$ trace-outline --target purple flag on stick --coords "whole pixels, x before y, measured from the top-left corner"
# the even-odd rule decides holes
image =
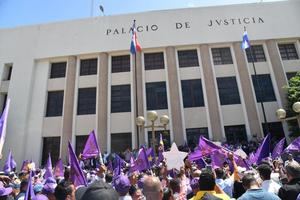
[[[76,156],[70,142],[68,143],[69,157],[69,162],[71,167],[70,170],[70,176],[71,180],[75,186],[76,187],[82,185],[87,186],[87,182],[80,167]]]
[[[113,172],[113,167],[111,159],[108,163],[107,168],[109,171]]]
[[[6,160],[5,164],[3,168],[3,172],[4,170],[5,174],[9,174],[12,170],[11,163],[11,158],[12,158],[11,154],[12,154],[10,150]]]
[[[118,175],[119,175],[121,174],[123,165],[124,165],[125,161],[117,155],[116,154],[115,161],[113,175],[115,179]]]
[[[196,165],[201,169],[206,167],[207,163],[201,158],[197,160],[195,160]]]
[[[130,171],[141,171],[146,170],[151,168],[149,163],[148,160],[145,149],[144,148],[143,146],[139,151],[137,158],[135,161],[135,165],[134,166]]]
[[[255,155],[252,151],[249,155],[248,160],[248,162],[251,166],[254,162],[255,163],[256,158],[255,160]]]
[[[188,159],[191,161],[195,161],[201,159],[203,157],[202,152],[202,151],[198,149],[193,152],[189,154]]]
[[[152,166],[155,164],[155,157],[154,152],[152,148],[150,148],[146,150],[146,153],[148,161],[151,167]]]
[[[56,164],[55,167],[54,172],[54,176],[57,177],[63,177],[64,175],[64,167],[61,159],[59,159]]]
[[[81,155],[83,159],[95,158],[96,157],[100,155],[100,151],[99,146],[97,142],[96,136],[94,130],[91,132],[90,132],[89,136],[86,142],[82,155]]]
[[[2,155],[2,151],[5,140],[6,134],[7,119],[9,108],[10,103],[10,99],[7,99],[7,101],[4,109],[1,116],[0,121],[0,155]]]
[[[30,200],[35,197],[35,194],[33,189],[32,180],[32,171],[30,171],[29,174],[28,183],[26,191],[24,200]]]
[[[198,149],[201,153],[203,156],[210,154],[215,151],[218,150],[224,149],[222,150],[227,151],[229,151],[223,147],[219,146],[215,144],[211,141],[202,136],[200,136],[199,141],[198,147],[199,147]]]
[[[272,159],[276,159],[278,157],[282,154],[284,148],[285,138],[282,139],[278,142],[273,150],[272,155]]]
[[[255,159],[255,163],[259,164],[263,159],[269,156],[270,152],[270,142],[271,142],[270,140],[271,138],[269,133],[264,139],[260,146],[257,150],[254,156],[255,156],[254,161]]]
[[[20,171],[28,171],[29,170],[28,166],[31,162],[28,160],[24,160],[21,167]]]
[[[217,168],[221,168],[223,167],[223,163],[226,161],[227,157],[227,153],[222,151],[223,150],[217,150],[219,151],[214,151],[211,155],[211,160],[212,166],[214,169]]]
[[[290,143],[284,151],[284,152],[288,153],[295,152],[299,152],[300,146],[300,137],[298,137],[291,143]]]
[[[47,161],[45,168],[45,170],[46,170],[44,175],[44,179],[46,179],[50,177],[53,177],[52,166],[51,156],[50,153],[49,153]]]
[[[14,168],[15,170],[17,166],[16,162],[13,157],[12,152],[11,154],[11,160],[10,158],[11,163],[11,167],[12,171]]]

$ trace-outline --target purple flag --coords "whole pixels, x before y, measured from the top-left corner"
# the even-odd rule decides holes
[[[249,155],[248,160],[248,162],[251,166],[254,162],[255,163],[256,158],[255,160],[255,155],[252,151]]]
[[[64,175],[64,168],[63,163],[61,159],[59,159],[56,164],[55,167],[54,172],[54,176],[57,177],[63,177]]]
[[[24,160],[21,167],[20,171],[28,171],[29,169],[28,165],[31,163],[29,160]]]
[[[202,158],[199,159],[194,161],[198,167],[200,169],[205,168],[207,164]]]
[[[300,137],[297,137],[293,142],[288,145],[284,151],[284,152],[288,153],[295,152],[299,152],[300,146]]]
[[[5,164],[3,168],[3,172],[4,170],[5,174],[9,174],[12,170],[11,163],[11,158],[12,158],[11,154],[12,154],[10,150],[9,153],[5,162]]]
[[[210,154],[215,151],[217,150],[221,150],[222,149],[226,151],[229,151],[223,147],[219,146],[215,144],[211,141],[202,136],[200,136],[199,140],[198,149],[201,153],[201,154],[205,156],[206,155]]]
[[[107,168],[109,171],[113,172],[113,167],[111,159],[108,163]]]
[[[5,140],[6,134],[7,119],[10,103],[10,99],[7,99],[7,101],[4,109],[1,116],[0,121],[0,154],[2,157],[2,151]]]
[[[152,166],[155,164],[155,157],[153,149],[150,147],[150,148],[146,150],[146,154],[148,159],[148,161],[151,167]]]
[[[202,156],[202,151],[198,149],[193,152],[189,154],[188,159],[191,161],[195,161],[201,159],[202,159],[203,155]]]
[[[273,150],[272,155],[272,159],[276,159],[278,157],[282,154],[284,148],[285,138],[284,138],[280,140],[276,145]]]
[[[89,136],[86,142],[82,155],[81,154],[83,160],[84,159],[94,158],[100,155],[100,151],[99,146],[97,142],[96,136],[94,130],[91,132],[90,132]]]
[[[211,159],[211,162],[212,166],[214,169],[217,168],[221,168],[223,167],[223,163],[226,161],[227,157],[227,153],[222,151],[223,150],[217,150],[219,151],[215,151],[210,155]]]
[[[26,191],[24,200],[30,200],[35,197],[35,194],[33,189],[32,180],[32,171],[30,171],[29,174],[28,183]]]
[[[71,180],[75,186],[76,187],[82,185],[87,186],[87,182],[80,167],[76,156],[70,142],[68,144],[69,156],[70,170],[70,176]]]
[[[11,164],[10,162],[11,168],[12,170],[16,169],[17,165],[16,162],[13,157],[12,152],[11,154],[11,159],[10,157]]]
[[[130,169],[132,170],[129,171],[141,171],[146,170],[151,168],[149,163],[148,160],[146,152],[143,146],[139,151],[137,158],[135,161],[134,167]]]
[[[45,170],[46,170],[44,175],[44,179],[46,179],[50,177],[53,177],[52,166],[51,156],[50,153],[49,153],[47,161],[45,168]]]
[[[163,151],[159,149],[158,154],[158,156],[156,160],[156,165],[159,165],[161,161],[162,162],[164,160]]]
[[[124,165],[124,163],[126,164],[124,160],[117,155],[116,155],[115,159],[114,168],[113,174],[114,178],[115,178],[121,174],[123,165]]]
[[[270,142],[271,142],[270,140],[271,138],[269,133],[264,139],[263,141],[257,150],[254,156],[255,156],[254,161],[255,159],[255,163],[260,164],[261,161],[265,158],[269,156],[270,152]]]

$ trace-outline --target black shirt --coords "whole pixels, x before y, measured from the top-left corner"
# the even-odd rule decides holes
[[[296,199],[300,192],[300,178],[295,178],[297,179],[293,179],[288,183],[284,185],[279,189],[278,196],[283,200],[296,200]]]

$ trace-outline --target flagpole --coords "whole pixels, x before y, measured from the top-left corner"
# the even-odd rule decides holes
[[[137,51],[134,55],[135,63],[134,61],[135,77],[135,106],[136,114],[135,112],[136,116],[135,116],[137,119],[138,115],[138,103],[137,88],[137,63],[136,65],[137,59],[136,55]],[[137,135],[137,148],[139,148],[139,127],[140,126],[136,125]]]

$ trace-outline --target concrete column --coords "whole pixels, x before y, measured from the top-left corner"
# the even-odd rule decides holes
[[[287,106],[286,92],[283,87],[287,85],[288,85],[284,69],[282,62],[280,58],[281,57],[279,51],[277,47],[277,44],[275,40],[267,40],[266,42],[269,55],[272,67],[277,85],[277,88],[279,92],[281,103],[282,101],[282,106],[285,107]]]
[[[168,87],[170,98],[169,96],[170,102],[169,109],[171,109],[171,115],[173,132],[174,136],[174,141],[178,144],[176,145],[180,145],[184,143],[184,138],[183,121],[181,114],[180,95],[179,90],[182,88],[180,88],[178,83],[179,79],[176,66],[175,49],[174,47],[168,47],[166,48],[167,68],[168,77],[169,85],[169,89]]]
[[[256,104],[256,99],[254,93],[253,94],[254,89],[252,84],[251,77],[250,73],[248,69],[248,64],[246,61],[244,53],[241,48],[239,42],[237,42],[233,44],[237,65],[237,68],[238,72],[241,82],[241,87],[243,92],[244,100],[250,131],[253,137],[254,134],[260,138],[264,138],[263,134],[262,127],[259,117],[259,115]]]
[[[68,142],[72,140],[72,131],[73,133],[72,126],[73,119],[74,97],[75,90],[76,70],[76,56],[72,56],[68,58],[66,72],[66,78],[64,94],[63,110],[62,135],[60,149],[61,154],[60,155],[61,159],[66,162],[68,158]]]
[[[200,53],[202,65],[200,67],[204,68],[203,69],[203,79],[205,83],[206,89],[207,101],[208,105],[206,105],[208,108],[210,121],[211,125],[211,129],[213,136],[212,140],[222,141],[223,137],[222,135],[223,129],[221,125],[220,113],[218,107],[218,103],[217,99],[218,97],[216,91],[217,93],[217,87],[214,80],[215,78],[213,73],[209,50],[209,48],[207,44],[202,44],[204,45],[200,45]]]
[[[108,149],[107,148],[107,138],[109,133],[107,127],[108,114],[107,111],[108,101],[107,103],[108,87],[108,67],[109,69],[108,60],[108,54],[106,53],[101,53],[99,57],[100,58],[98,62],[99,63],[98,68],[98,77],[99,75],[97,86],[97,125],[96,123],[97,131],[98,143],[100,146],[101,151],[103,152]]]

